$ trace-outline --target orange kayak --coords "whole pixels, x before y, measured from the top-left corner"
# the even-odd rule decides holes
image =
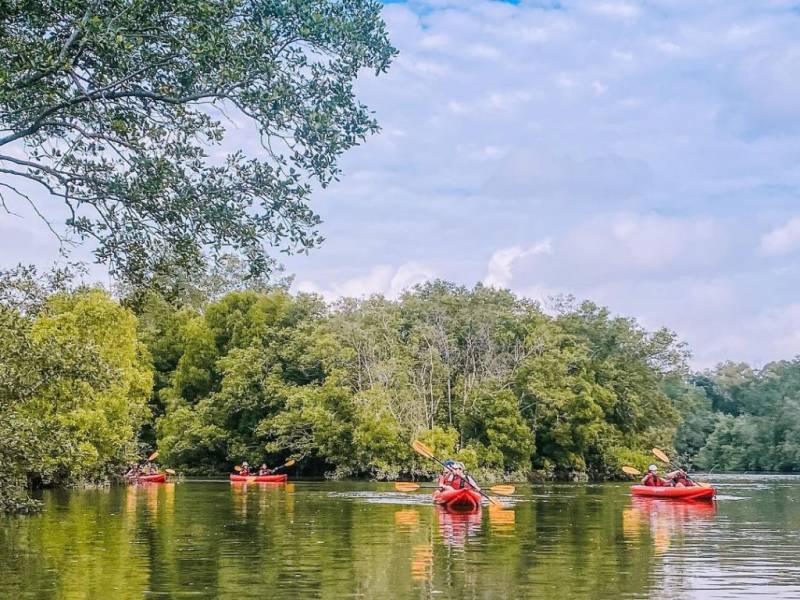
[[[632,495],[664,498],[683,499],[711,499],[716,495],[716,490],[712,487],[702,487],[698,486],[684,487],[669,487],[651,486],[635,485],[631,487]]]
[[[288,475],[284,474],[272,475],[253,475],[245,476],[231,473],[229,477],[231,482],[245,482],[268,483],[282,483],[287,481]]]
[[[443,491],[438,491],[434,492],[433,497],[434,502],[447,507],[447,508],[472,510],[481,506],[481,497],[479,493],[469,488],[457,489],[450,488]]]

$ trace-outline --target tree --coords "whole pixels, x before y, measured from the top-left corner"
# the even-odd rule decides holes
[[[52,291],[63,288],[63,278],[40,280],[33,271],[24,269],[0,274],[0,445],[0,510],[29,508],[24,488],[27,480],[58,483],[70,480],[104,477],[108,471],[134,455],[138,432],[147,416],[146,402],[152,381],[147,352],[137,338],[136,318],[100,290]]]
[[[320,220],[307,205],[313,184],[326,186],[339,175],[338,157],[378,128],[373,116],[355,97],[352,83],[363,68],[384,73],[395,53],[380,17],[381,3],[371,0],[4,0],[0,14],[0,199],[7,211],[14,192],[42,215],[30,187],[62,199],[68,211],[67,232],[96,241],[95,256],[120,277],[137,281],[164,264],[199,265],[206,251],[216,254],[231,249],[243,253],[255,274],[271,267],[264,243],[288,252],[315,247],[321,240],[316,228]],[[236,150],[213,160],[204,147],[222,143],[226,131],[219,117],[249,121],[261,147],[257,158]]]

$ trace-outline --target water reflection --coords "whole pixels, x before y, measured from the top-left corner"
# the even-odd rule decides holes
[[[269,597],[336,598],[349,597],[413,599],[422,598],[577,598],[731,597],[768,591],[772,597],[800,598],[800,504],[797,500],[800,480],[775,479],[731,479],[717,503],[693,503],[630,498],[627,486],[609,485],[521,487],[512,507],[484,506],[480,511],[456,513],[432,506],[429,497],[392,495],[389,486],[362,482],[235,485],[207,481],[98,490],[46,492],[44,513],[35,517],[0,518],[0,562],[4,567],[0,598],[92,598],[193,597],[256,598]]]
[[[511,533],[515,530],[516,520],[516,514],[513,508],[500,507],[490,504],[488,509],[490,527],[493,532],[507,533]]]
[[[716,512],[716,501],[690,501],[637,497],[633,497],[631,507],[623,511],[623,532],[628,540],[636,537],[646,530],[650,537],[656,554],[663,554],[670,547],[674,540],[682,538],[685,534],[687,529],[705,521],[705,525],[714,519]]]
[[[453,510],[437,505],[436,510],[439,527],[439,534],[446,545],[451,546],[462,547],[468,542],[471,537],[475,537],[480,534],[482,519],[482,510],[480,507],[471,511],[459,511]]]
[[[398,531],[418,531],[419,527],[420,515],[419,511],[415,509],[402,509],[394,512],[394,521]]]

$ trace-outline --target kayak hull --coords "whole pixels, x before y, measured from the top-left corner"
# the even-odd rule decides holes
[[[236,474],[230,474],[229,478],[231,482],[279,483],[285,483],[288,479],[288,475],[284,474],[259,476],[255,475],[244,476]]]
[[[433,494],[434,503],[444,506],[450,509],[467,510],[474,510],[480,507],[481,503],[481,497],[479,493],[469,488],[459,489],[448,488],[442,491],[438,490]]]
[[[152,475],[144,475],[137,477],[135,481],[138,483],[164,483],[166,480],[166,474],[162,473]]]
[[[712,487],[702,487],[698,486],[684,487],[670,487],[648,486],[636,485],[631,487],[631,491],[632,495],[639,496],[680,499],[689,499],[693,500],[702,499],[711,499],[716,495],[716,490]]]

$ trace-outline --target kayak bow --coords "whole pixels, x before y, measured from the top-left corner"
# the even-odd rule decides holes
[[[433,493],[433,498],[434,502],[452,509],[464,509],[471,510],[480,507],[481,503],[481,495],[477,492],[469,488],[457,489],[450,488],[443,491],[437,491]]]

